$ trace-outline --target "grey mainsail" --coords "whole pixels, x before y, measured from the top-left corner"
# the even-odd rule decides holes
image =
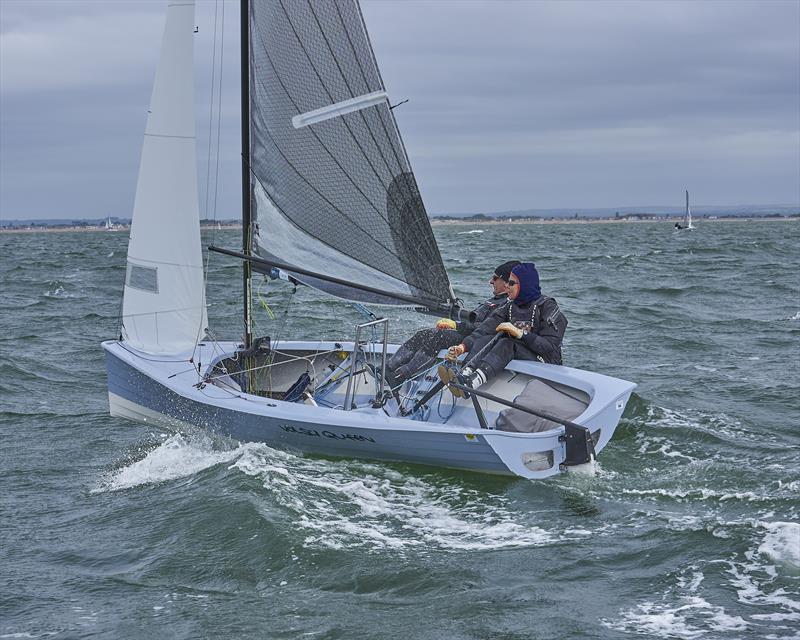
[[[382,82],[358,3],[354,0],[251,0],[249,14],[250,156],[251,200],[254,228],[253,249],[259,256],[337,278],[337,284],[294,273],[298,280],[339,297],[360,302],[409,305],[391,297],[392,293],[421,300],[434,307],[449,304],[454,296]],[[390,295],[384,296],[349,287],[341,281],[367,284]]]

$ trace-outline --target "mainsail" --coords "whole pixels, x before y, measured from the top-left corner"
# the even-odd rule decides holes
[[[452,302],[454,296],[386,94],[357,0],[251,0],[249,11],[250,185],[253,226],[253,249],[259,256],[336,278],[336,283],[293,273],[298,280],[339,297],[368,303],[409,304],[391,297],[393,292],[437,307]],[[347,286],[340,281],[366,284],[387,293],[386,297]]]

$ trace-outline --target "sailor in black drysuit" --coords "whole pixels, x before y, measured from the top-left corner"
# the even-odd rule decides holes
[[[512,359],[533,360],[554,364],[562,364],[561,344],[568,323],[555,299],[542,295],[539,284],[539,275],[533,263],[523,263],[513,268],[509,280],[509,297],[511,303],[495,311],[458,345],[449,348],[449,356],[453,359],[466,352],[477,353],[490,342],[497,333],[503,334],[486,353],[463,369],[459,377],[463,384],[476,388],[502,371]],[[454,394],[461,395],[461,390],[453,390]]]
[[[395,354],[388,359],[386,364],[387,378],[393,388],[401,381],[432,364],[436,356],[441,350],[460,343],[482,322],[498,309],[507,305],[508,301],[507,283],[513,267],[521,263],[517,261],[509,261],[497,267],[490,281],[494,295],[480,304],[473,311],[476,317],[474,322],[465,321],[459,322],[444,318],[438,321],[435,328],[420,330],[400,347]]]

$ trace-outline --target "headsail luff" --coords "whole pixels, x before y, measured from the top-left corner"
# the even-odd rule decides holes
[[[376,289],[429,301],[433,305],[445,305],[454,298],[427,215],[388,101],[357,2],[353,0],[250,0],[249,92],[250,96],[250,170],[256,252],[261,256],[353,282],[367,282]],[[297,274],[299,280],[336,296],[368,303],[408,304],[387,296],[381,296]]]
[[[176,353],[192,349],[198,339],[202,339],[207,325],[197,189],[193,75],[194,20],[194,0],[177,0],[169,3],[160,59],[155,79],[143,145],[130,234],[123,301],[122,334],[126,343],[150,353]]]

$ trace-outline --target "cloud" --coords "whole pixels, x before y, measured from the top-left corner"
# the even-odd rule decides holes
[[[532,2],[440,2],[364,0],[362,8],[391,101],[410,100],[395,112],[428,209],[432,213],[492,211],[547,207],[576,207],[662,204],[674,201],[687,186],[697,204],[800,203],[800,3],[776,1],[659,2],[544,1]],[[145,119],[164,21],[166,3],[144,1],[84,2],[0,0],[0,217],[129,216]],[[236,217],[239,211],[238,100],[238,2],[197,2],[196,85],[198,151],[217,136],[209,116],[213,19],[226,10],[220,210],[223,217]],[[201,201],[207,161],[199,159]],[[37,189],[44,179],[59,189]]]

